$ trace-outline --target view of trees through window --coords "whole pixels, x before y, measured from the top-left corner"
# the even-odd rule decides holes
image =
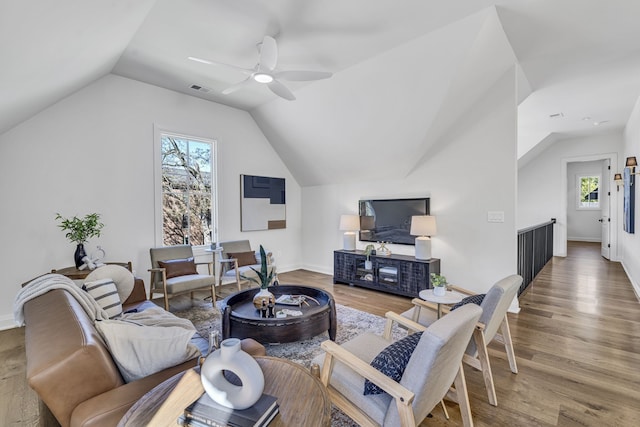
[[[599,182],[600,176],[580,176],[579,179],[579,208],[599,208],[599,197],[598,199]]]
[[[183,244],[200,245],[209,245],[212,241],[214,223],[212,215],[213,159],[213,144],[205,141],[196,141],[163,134],[161,138],[162,158],[162,190],[163,244],[166,246]]]

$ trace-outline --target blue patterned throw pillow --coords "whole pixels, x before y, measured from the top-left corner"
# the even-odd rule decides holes
[[[458,303],[453,306],[452,307],[450,311],[452,311],[466,304],[471,303],[476,304],[480,306],[482,303],[486,294],[476,294],[478,295],[473,295],[465,298],[463,299]]]
[[[422,331],[408,336],[393,343],[382,350],[370,364],[370,365],[397,382],[401,379],[407,364],[420,339]],[[364,395],[377,394],[384,393],[384,390],[368,380],[365,380],[364,391]]]

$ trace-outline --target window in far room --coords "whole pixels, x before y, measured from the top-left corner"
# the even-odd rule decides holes
[[[156,134],[159,140],[161,163],[159,173],[155,176],[160,176],[161,182],[156,183],[161,189],[161,194],[156,203],[158,212],[156,214],[157,221],[161,222],[161,244],[165,246],[188,244],[194,246],[209,245],[215,240],[217,228],[216,208],[217,204],[217,192],[215,184],[215,164],[216,142],[212,140],[168,133],[160,131]]]
[[[580,209],[600,209],[599,197],[599,188],[600,176],[590,175],[592,176],[577,176],[577,187],[578,201],[577,208]]]

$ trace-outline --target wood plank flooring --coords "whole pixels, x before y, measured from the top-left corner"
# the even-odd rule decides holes
[[[519,371],[517,375],[511,373],[504,353],[497,344],[490,344],[490,354],[498,398],[497,408],[488,404],[481,373],[465,366],[475,426],[640,426],[640,308],[638,301],[620,264],[606,261],[599,255],[599,244],[569,242],[567,258],[554,257],[520,299],[521,312],[509,316]],[[23,426],[51,425],[45,412],[39,407],[37,397],[25,381],[24,328],[0,332],[0,417],[2,425]],[[331,276],[301,270],[278,275],[282,283],[302,283],[325,289],[333,293],[338,303],[379,315],[389,311],[401,312],[410,307],[410,299],[342,285],[333,285]],[[439,407],[433,410],[433,417],[422,422],[422,427],[461,425],[459,410],[455,404],[448,403],[451,420],[445,420]]]

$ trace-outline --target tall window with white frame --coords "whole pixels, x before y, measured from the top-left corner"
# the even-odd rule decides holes
[[[169,246],[183,244],[190,244],[194,246],[205,245],[210,245],[215,236],[217,192],[215,188],[215,141],[161,133],[160,137],[162,174],[161,178],[162,194],[162,245]]]
[[[577,190],[578,198],[578,203],[577,205],[578,209],[600,209],[599,194],[599,190],[600,176],[589,175],[591,176],[578,176],[577,182],[578,186]]]

